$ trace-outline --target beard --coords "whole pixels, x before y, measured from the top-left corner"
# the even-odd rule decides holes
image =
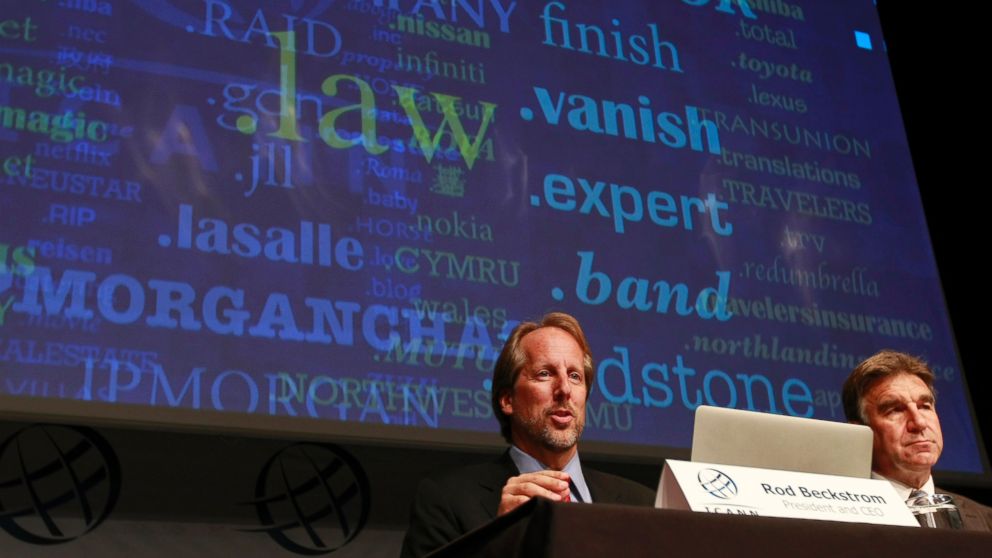
[[[532,440],[539,443],[547,449],[557,451],[566,450],[576,445],[584,428],[584,415],[582,418],[573,410],[574,421],[566,428],[562,429],[555,428],[548,419],[555,409],[550,409],[540,414],[520,418],[521,430]]]

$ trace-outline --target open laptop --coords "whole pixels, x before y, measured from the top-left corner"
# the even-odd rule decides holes
[[[871,430],[866,426],[700,405],[696,410],[691,455],[691,461],[865,478],[870,478],[873,436]]]

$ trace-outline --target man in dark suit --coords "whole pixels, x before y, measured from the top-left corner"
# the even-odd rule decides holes
[[[578,442],[584,426],[586,404],[592,385],[594,370],[589,346],[577,320],[568,314],[551,313],[538,322],[524,322],[513,330],[496,362],[492,382],[492,406],[510,449],[493,462],[466,467],[424,479],[420,484],[411,512],[410,525],[403,543],[402,557],[420,557],[536,497],[558,501],[618,503],[651,506],[654,501],[654,492],[631,481],[582,467],[578,453]]]
[[[933,386],[934,375],[925,362],[915,357],[894,351],[884,350],[868,358],[855,368],[845,382],[842,392],[845,414],[849,422],[868,425],[874,433],[872,477],[888,480],[904,500],[920,491],[927,494],[942,493],[952,496],[961,514],[964,528],[992,532],[992,509],[959,495],[935,488],[931,472],[942,451],[943,442]]]

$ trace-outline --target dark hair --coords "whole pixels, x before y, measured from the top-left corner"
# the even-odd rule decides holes
[[[520,347],[523,337],[536,330],[547,327],[553,327],[563,330],[575,339],[583,353],[583,367],[587,392],[587,398],[592,389],[593,369],[593,361],[590,349],[579,322],[571,315],[559,312],[547,313],[539,322],[522,322],[514,328],[503,347],[494,367],[492,381],[492,409],[500,425],[501,433],[506,440],[511,443],[510,419],[501,410],[500,399],[505,393],[512,390],[521,370],[526,363],[526,357]]]
[[[848,377],[843,385],[842,396],[845,415],[848,421],[863,424],[867,422],[864,410],[864,398],[867,391],[877,382],[883,379],[900,374],[908,374],[920,378],[926,385],[936,400],[936,395],[933,387],[934,379],[934,374],[924,360],[907,354],[891,350],[882,350],[861,362]]]

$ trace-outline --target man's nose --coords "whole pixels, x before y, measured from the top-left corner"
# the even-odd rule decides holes
[[[923,430],[927,427],[928,423],[926,416],[914,405],[910,405],[908,409],[908,418],[907,427],[912,431],[919,431]]]
[[[572,383],[569,381],[567,372],[556,374],[555,394],[562,399],[569,397],[572,390]]]

